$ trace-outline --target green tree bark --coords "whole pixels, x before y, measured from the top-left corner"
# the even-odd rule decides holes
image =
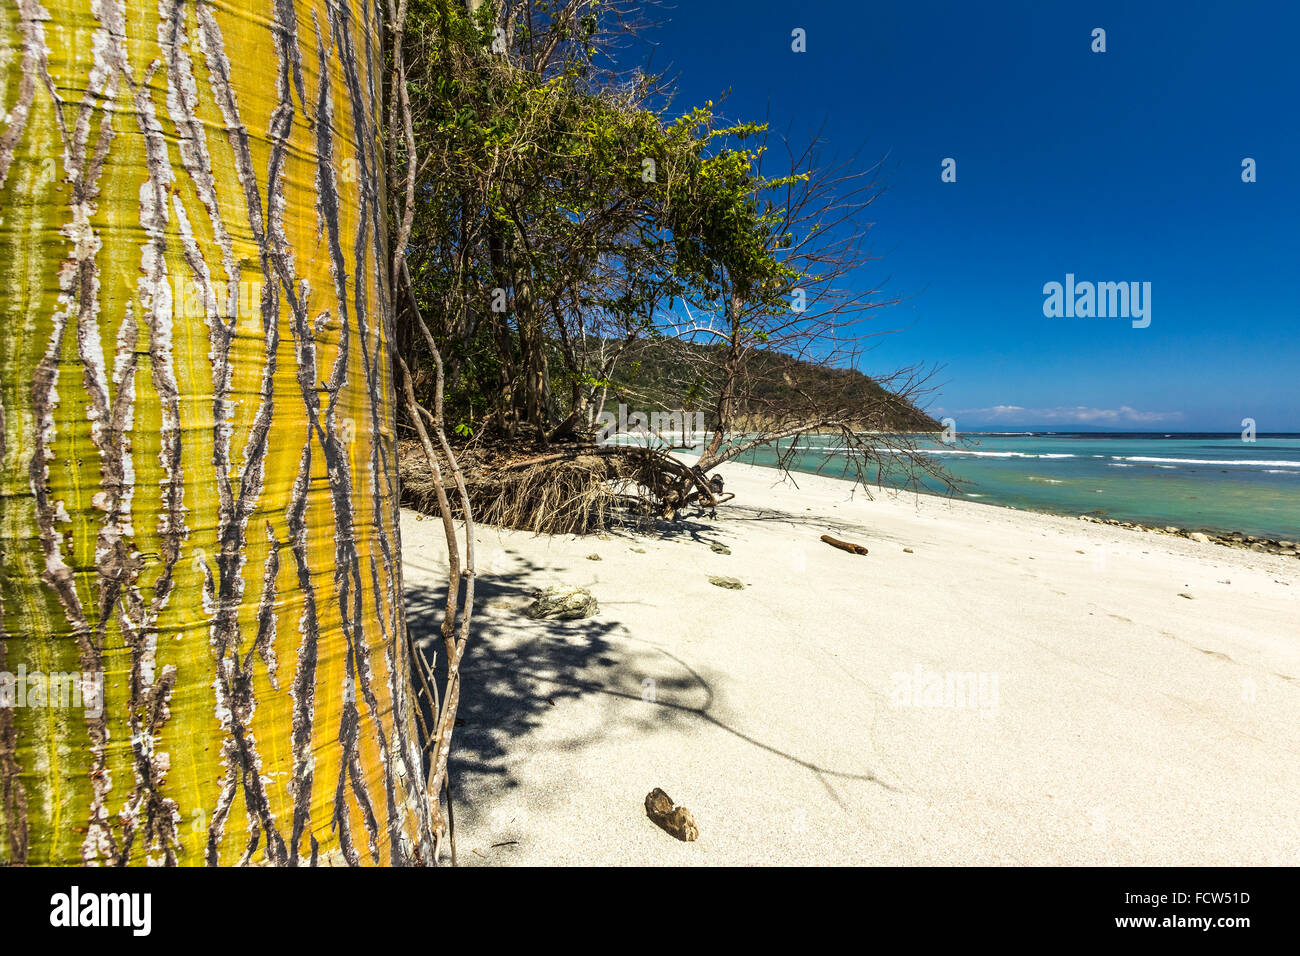
[[[393,422],[392,323],[380,148],[380,11],[371,0],[55,0],[5,0],[0,27],[0,273],[0,676],[0,775],[0,864],[431,863],[437,822],[425,786],[411,702],[400,565]],[[50,674],[78,675],[60,700]],[[29,693],[45,681],[43,704]]]

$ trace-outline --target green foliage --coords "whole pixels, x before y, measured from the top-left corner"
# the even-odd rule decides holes
[[[728,333],[747,349],[777,347],[764,315],[787,312],[790,291],[813,280],[781,252],[791,242],[783,204],[791,188],[809,180],[805,171],[770,178],[761,173],[766,124],[720,122],[712,101],[672,118],[655,92],[659,79],[645,75],[615,76],[600,67],[600,51],[618,26],[618,0],[537,0],[513,5],[507,53],[494,52],[500,4],[488,1],[471,17],[460,0],[411,0],[407,28],[408,85],[420,173],[407,259],[419,308],[438,342],[447,366],[446,404],[449,417],[507,432],[520,426],[545,431],[615,381],[610,357],[629,343],[653,343],[669,337],[678,301],[729,320]],[[399,317],[398,340],[426,400],[433,386],[425,342],[406,314]],[[698,399],[718,383],[697,373],[688,387]],[[390,143],[399,168],[406,168],[406,146],[399,136]],[[493,290],[504,290],[508,312],[492,311]],[[619,367],[634,379],[644,358]],[[731,313],[741,302],[746,319]]]

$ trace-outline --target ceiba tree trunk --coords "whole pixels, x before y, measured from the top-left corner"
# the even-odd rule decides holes
[[[413,723],[400,564],[390,345],[393,329],[379,134],[382,56],[380,11],[372,0],[3,0],[0,72],[0,264],[0,704],[0,817],[0,864],[432,863],[435,821]],[[79,676],[72,694],[55,695],[55,674]]]

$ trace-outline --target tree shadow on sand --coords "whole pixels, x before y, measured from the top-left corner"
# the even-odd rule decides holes
[[[614,647],[611,636],[627,637],[620,622],[598,616],[579,620],[531,620],[522,613],[536,591],[535,581],[551,570],[514,555],[515,565],[508,576],[487,574],[476,580],[474,632],[462,670],[462,690],[454,734],[452,766],[457,775],[488,775],[501,777],[504,786],[516,785],[507,763],[512,743],[540,726],[552,709],[563,700],[597,694],[642,701],[641,685],[648,671],[644,660],[630,659],[627,646]],[[407,621],[421,653],[436,655],[435,672],[441,687],[445,679],[446,655],[442,651],[440,631],[446,587],[430,588],[407,577],[406,597]],[[655,678],[659,693],[700,694],[695,676]],[[432,723],[429,703],[422,695],[420,701],[426,722]],[[661,721],[663,716],[647,714],[647,721]]]
[[[820,765],[772,745],[715,715],[715,685],[722,677],[706,675],[659,642],[631,634],[616,617],[618,604],[604,602],[596,617],[570,621],[528,619],[523,612],[541,582],[557,577],[557,571],[515,555],[509,574],[486,574],[477,579],[474,632],[462,672],[462,690],[449,765],[457,793],[458,822],[474,826],[482,808],[464,804],[462,795],[504,793],[520,785],[512,762],[521,759],[520,741],[547,725],[532,744],[557,752],[577,752],[591,744],[591,727],[557,735],[550,714],[564,701],[597,696],[609,702],[610,731],[631,735],[671,732],[688,724],[705,723],[813,774],[838,803],[832,780],[860,780],[894,790],[873,772],[850,772]],[[446,662],[439,631],[445,598],[445,577],[407,573],[406,598],[408,625],[422,653],[435,654],[438,685],[443,686]],[[659,533],[687,535],[708,544],[714,526],[679,521]],[[526,798],[532,808],[541,809],[555,795],[527,793]],[[421,697],[426,722],[432,723],[429,704]],[[560,571],[559,576],[574,582],[577,573]],[[649,679],[653,693],[644,693]]]

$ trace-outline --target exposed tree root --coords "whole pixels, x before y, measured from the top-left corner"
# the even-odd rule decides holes
[[[693,506],[711,509],[734,496],[722,492],[722,481],[657,450],[636,446],[601,446],[585,442],[522,457],[482,448],[461,455],[465,484],[476,521],[492,525],[549,534],[565,533],[590,534],[652,515],[674,517],[681,509]],[[399,454],[403,502],[426,513],[438,514],[439,503],[427,460],[416,443],[402,442]],[[455,517],[458,503],[450,502]]]

